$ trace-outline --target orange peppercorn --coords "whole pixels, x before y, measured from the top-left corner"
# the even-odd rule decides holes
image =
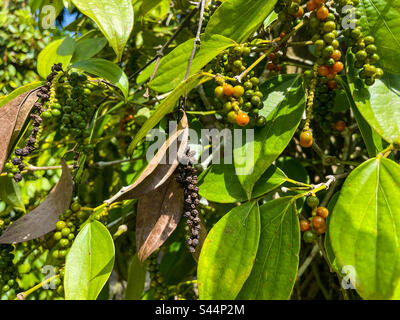
[[[313,224],[314,228],[318,228],[323,227],[326,223],[324,218],[320,216],[314,216],[312,220],[312,226]]]
[[[223,91],[224,95],[229,96],[231,96],[233,94],[234,90],[233,86],[229,84],[224,84],[223,87]]]
[[[275,68],[275,65],[271,62],[267,64],[266,68],[271,71],[272,70]]]
[[[332,66],[332,70],[337,73],[342,71],[344,67],[343,63],[339,61],[336,61],[334,65]]]
[[[329,210],[327,208],[323,207],[318,207],[316,211],[316,214],[321,217],[325,219],[327,218],[329,214]]]
[[[342,55],[340,50],[334,50],[334,51],[331,56],[331,58],[332,58],[336,61],[340,60],[341,56]]]
[[[327,9],[325,6],[321,6],[317,11],[317,16],[319,20],[324,20],[328,17],[329,13],[328,7]]]
[[[303,131],[300,135],[300,145],[305,148],[308,148],[312,146],[313,142],[313,137],[311,132],[309,131]]]
[[[346,123],[342,120],[340,120],[336,122],[335,125],[335,129],[340,132],[344,130],[346,127]]]
[[[247,114],[243,112],[239,112],[237,116],[236,117],[236,123],[240,126],[245,126],[249,123],[249,119],[250,120],[248,115]]]
[[[303,232],[310,230],[311,226],[310,228],[310,224],[308,220],[301,220],[300,223],[300,230]]]
[[[332,90],[334,90],[337,86],[337,82],[334,80],[329,80],[327,83],[328,88]]]
[[[302,17],[304,13],[304,10],[301,6],[298,11],[294,14],[294,17],[297,18]]]
[[[315,228],[315,231],[319,234],[323,234],[325,233],[327,228],[326,224],[322,225],[321,227]]]
[[[318,68],[318,73],[322,76],[327,76],[329,73],[329,68],[326,66],[323,65]]]
[[[317,7],[317,5],[312,1],[308,1],[307,4],[307,10],[310,11],[314,11]]]

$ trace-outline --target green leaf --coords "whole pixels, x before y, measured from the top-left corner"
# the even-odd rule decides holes
[[[120,89],[127,99],[129,92],[129,82],[128,78],[124,72],[115,64],[109,61],[104,59],[92,58],[93,59],[84,60],[76,62],[71,67],[79,69],[103,78],[109,81]]]
[[[126,289],[125,300],[139,300],[143,293],[145,285],[146,275],[146,268],[143,263],[139,261],[137,254],[135,254],[129,267],[128,280]]]
[[[108,279],[113,269],[115,252],[113,240],[109,232],[105,226],[97,221],[92,221],[84,226],[77,236],[70,250],[66,260],[65,275],[64,281],[65,295],[65,300],[95,300]]]
[[[199,296],[201,300],[208,300],[212,299],[219,300],[231,300],[235,299],[249,275],[253,266],[257,251],[260,235],[260,217],[258,204],[255,202],[249,202],[233,209],[220,219],[210,231],[203,245],[200,255],[197,273]]]
[[[199,176],[199,194],[210,201],[221,203],[228,203],[241,202],[247,200],[247,197],[236,175],[234,165],[232,164],[214,164]],[[272,165],[262,176],[256,184],[254,188],[253,197],[258,197],[275,189],[285,182],[287,177],[280,169]]]
[[[54,64],[58,63],[62,63],[63,70],[68,67],[75,49],[75,41],[70,37],[66,37],[52,42],[48,45],[39,53],[37,63],[37,69],[38,73],[42,78],[46,78],[51,72],[51,68]]]
[[[151,88],[159,92],[166,92],[174,89],[184,78],[195,39],[190,39],[180,45],[159,61],[160,63],[154,78],[149,84]],[[199,71],[215,57],[227,48],[236,45],[234,41],[223,36],[218,35],[204,36],[202,34],[200,50],[197,51],[190,70],[189,77]],[[151,76],[154,69],[155,63],[153,63],[143,71],[137,79],[137,83],[141,83]]]
[[[264,172],[281,153],[289,143],[299,124],[303,114],[305,106],[305,92],[303,86],[302,78],[298,75],[286,75],[272,78],[262,85],[260,89],[264,96],[263,101],[263,107],[258,113],[266,118],[266,125],[262,128],[256,128],[254,132],[254,141],[250,141],[236,147],[235,141],[234,156],[234,161],[237,174],[240,181],[249,199],[250,199],[253,187]]]
[[[268,202],[260,207],[261,223],[261,233],[259,246],[255,263],[251,273],[238,297],[239,299],[250,300],[248,299],[265,300],[289,299],[295,282],[299,263],[300,239],[300,234],[299,221],[294,204],[293,197],[283,197]]]
[[[21,192],[18,183],[16,183],[13,179],[6,176],[0,176],[0,200],[4,201],[10,206],[13,208],[26,212],[24,202],[23,203]]]
[[[346,98],[345,103],[349,104],[350,107],[353,113],[360,131],[368,153],[369,157],[375,157],[378,153],[384,149],[383,144],[385,143],[382,139],[371,127],[358,110],[356,105],[351,94],[350,89],[345,81],[341,81],[342,86],[346,89],[344,90]]]
[[[9,94],[7,96],[1,97],[0,98],[0,108],[7,104],[7,103],[11,101],[20,95],[24,93],[37,88],[42,85],[46,84],[45,83],[44,81],[36,81],[29,83],[14,90]]]
[[[400,142],[400,110],[398,106],[400,103],[400,76],[385,72],[384,77],[380,80],[377,79],[374,85],[367,87],[359,77],[355,68],[353,67],[354,63],[354,55],[350,53],[347,56],[348,73],[347,73],[349,85],[354,101],[360,113],[373,129],[382,137],[387,141],[391,143],[396,141]]]
[[[161,103],[156,109],[152,115],[144,124],[140,129],[129,146],[127,153],[131,154],[136,146],[157,123],[163,119],[165,115],[173,111],[173,110],[176,105],[176,103],[179,99],[185,92],[189,93],[191,89],[192,89],[198,85],[212,79],[212,77],[205,73],[199,73],[193,75],[184,81],[169,94]]]
[[[86,39],[79,41],[76,42],[75,52],[74,53],[72,58],[72,62],[75,62],[92,58],[94,56],[98,53],[106,46],[107,42],[106,38],[100,37],[102,38],[94,38]]]
[[[400,234],[400,166],[391,160],[384,158],[374,158],[365,162],[354,170],[345,181],[338,200],[334,208],[329,225],[329,233],[333,250],[340,267],[353,267],[355,272],[355,281],[354,285],[358,293],[365,299],[400,299],[400,244],[399,240]]]
[[[210,18],[205,31],[206,34],[219,34],[230,38],[239,43],[242,42],[255,32],[272,11],[278,0],[271,0],[267,1],[263,0],[254,0],[250,1],[246,0],[228,0],[221,5]]]
[[[324,245],[328,261],[333,269],[334,270],[340,275],[341,275],[340,267],[339,267],[331,245],[330,236],[329,226],[332,214],[329,214],[327,219],[326,220],[327,228],[324,239]],[[336,192],[331,198],[327,207],[329,213],[332,213],[339,197],[340,193],[341,192]]]
[[[360,7],[359,9],[362,14],[360,21],[361,26],[364,34],[373,36],[375,39],[375,44],[378,49],[378,53],[381,57],[380,64],[385,70],[399,74],[400,74],[400,64],[398,58],[398,53],[400,49],[400,23],[399,19],[400,11],[400,0],[361,0]]]
[[[75,6],[85,15],[92,19],[97,25],[107,39],[110,45],[114,50],[117,56],[117,61],[120,61],[122,56],[123,51],[131,32],[133,28],[134,16],[132,4],[132,0],[72,0]]]

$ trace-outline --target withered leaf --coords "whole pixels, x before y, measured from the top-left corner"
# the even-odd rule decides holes
[[[62,174],[56,186],[52,189],[47,197],[39,206],[10,225],[0,237],[0,243],[7,244],[24,242],[30,240],[38,238],[54,230],[60,214],[69,207],[72,199],[73,187],[73,182],[71,172],[63,159],[62,162]]]
[[[138,201],[136,228],[136,243],[138,250],[138,257],[140,261],[146,260],[154,251],[160,247],[176,228],[179,222],[183,212],[184,200],[184,190],[172,175],[162,186],[140,197]]]
[[[172,132],[142,173],[134,182],[132,185],[123,188],[111,198],[104,202],[110,204],[113,202],[137,198],[161,186],[173,173],[179,164],[179,159],[183,156],[187,146],[189,137],[188,119],[185,113],[184,113],[182,118],[176,129]],[[170,153],[169,149],[177,145],[177,150]],[[163,159],[165,163],[160,163]],[[174,158],[169,159],[170,155]]]
[[[0,108],[0,156],[0,172],[2,171],[10,151],[10,147],[14,142],[18,135],[21,131],[28,116],[31,111],[34,104],[38,99],[36,93],[37,89],[23,93]]]

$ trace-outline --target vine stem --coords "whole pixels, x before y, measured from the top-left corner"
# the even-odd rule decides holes
[[[18,294],[16,299],[14,300],[25,300],[27,296],[40,289],[45,284],[46,284],[59,277],[59,275],[55,275],[43,281],[35,286],[24,292]]]
[[[310,254],[303,263],[300,267],[298,271],[296,281],[297,281],[301,278],[302,274],[306,271],[309,266],[317,253],[319,251],[319,247],[318,244],[315,244]]]
[[[241,74],[237,77],[237,81],[240,82],[243,78],[263,60],[273,51],[277,49],[273,47],[269,49],[261,56]],[[300,23],[293,28],[293,30],[280,40],[277,46],[278,47],[284,43],[295,33],[305,25],[303,20]]]
[[[206,0],[200,0],[199,4],[200,10],[200,14],[198,26],[196,36],[194,40],[194,42],[192,52],[190,57],[189,60],[186,72],[184,79],[185,80],[188,78],[192,63],[196,52],[197,46],[199,46],[201,43],[200,35],[203,21],[204,12],[205,4]]]
[[[192,10],[189,14],[179,26],[171,37],[161,48],[153,58],[147,62],[144,66],[139,69],[129,77],[129,81],[130,80],[139,74],[150,65],[156,60],[156,64],[153,70],[152,76],[150,79],[151,81],[154,76],[157,69],[158,69],[159,63],[164,54],[164,52],[170,45],[184,28],[186,25],[190,20],[197,12],[199,8],[198,6]]]

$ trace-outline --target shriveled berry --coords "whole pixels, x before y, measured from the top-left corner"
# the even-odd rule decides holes
[[[344,130],[346,127],[346,123],[342,120],[340,120],[336,122],[335,125],[335,129],[340,132]]]

